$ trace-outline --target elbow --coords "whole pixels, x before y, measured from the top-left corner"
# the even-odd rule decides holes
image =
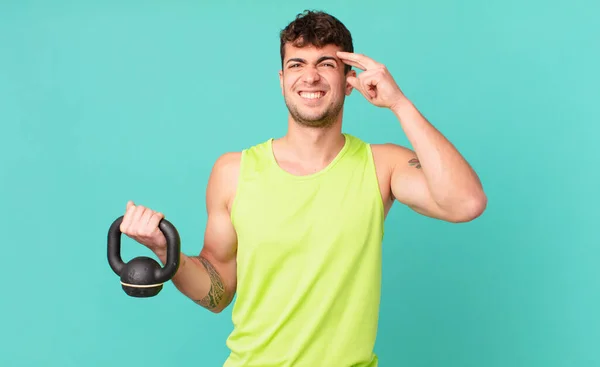
[[[207,305],[196,302],[198,304],[202,307],[214,314],[219,314],[227,307],[218,305],[213,307],[211,307]]]
[[[208,304],[204,303],[199,303],[201,306],[205,308],[212,313],[217,314],[219,314],[225,310],[231,304],[233,297],[233,295],[224,294],[225,299],[221,299],[218,303]]]
[[[463,223],[472,221],[476,219],[481,216],[484,212],[487,206],[487,197],[483,191],[481,192],[470,196],[468,199],[464,200],[459,209],[455,211],[454,215],[450,219],[451,222],[458,223]]]

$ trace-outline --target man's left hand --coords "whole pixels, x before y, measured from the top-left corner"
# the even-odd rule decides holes
[[[342,52],[337,52],[337,56],[346,64],[356,67],[362,71],[357,77],[349,76],[347,78],[348,83],[356,89],[369,101],[373,104],[379,107],[392,108],[399,103],[407,99],[385,66],[364,55],[354,53]]]

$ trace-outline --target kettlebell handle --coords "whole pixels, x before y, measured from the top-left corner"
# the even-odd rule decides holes
[[[179,266],[180,248],[180,236],[174,225],[164,218],[159,223],[159,228],[166,238],[167,244],[167,255],[166,264],[154,274],[157,283],[163,283],[169,280],[176,272]],[[108,261],[113,271],[120,277],[125,265],[121,256],[121,235],[120,226],[123,220],[124,216],[120,216],[110,225],[108,236]]]

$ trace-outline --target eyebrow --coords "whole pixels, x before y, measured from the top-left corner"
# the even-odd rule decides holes
[[[322,62],[326,60],[332,60],[336,62],[336,63],[338,62],[337,59],[331,56],[322,56],[317,60],[317,64]],[[286,63],[287,64],[291,62],[297,62],[306,63],[306,60],[301,58],[291,58],[293,59],[289,59]]]

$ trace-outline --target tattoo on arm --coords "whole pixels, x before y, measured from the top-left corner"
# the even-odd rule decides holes
[[[408,162],[410,166],[413,166],[420,170],[421,166],[421,165],[418,159],[419,158],[413,158],[408,161]]]
[[[206,269],[209,275],[211,282],[211,286],[209,291],[207,295],[203,298],[199,300],[195,300],[196,303],[206,308],[211,309],[216,308],[224,297],[225,289],[223,282],[220,276],[217,271],[211,263],[206,259],[202,257],[198,257],[199,260],[203,265]]]

